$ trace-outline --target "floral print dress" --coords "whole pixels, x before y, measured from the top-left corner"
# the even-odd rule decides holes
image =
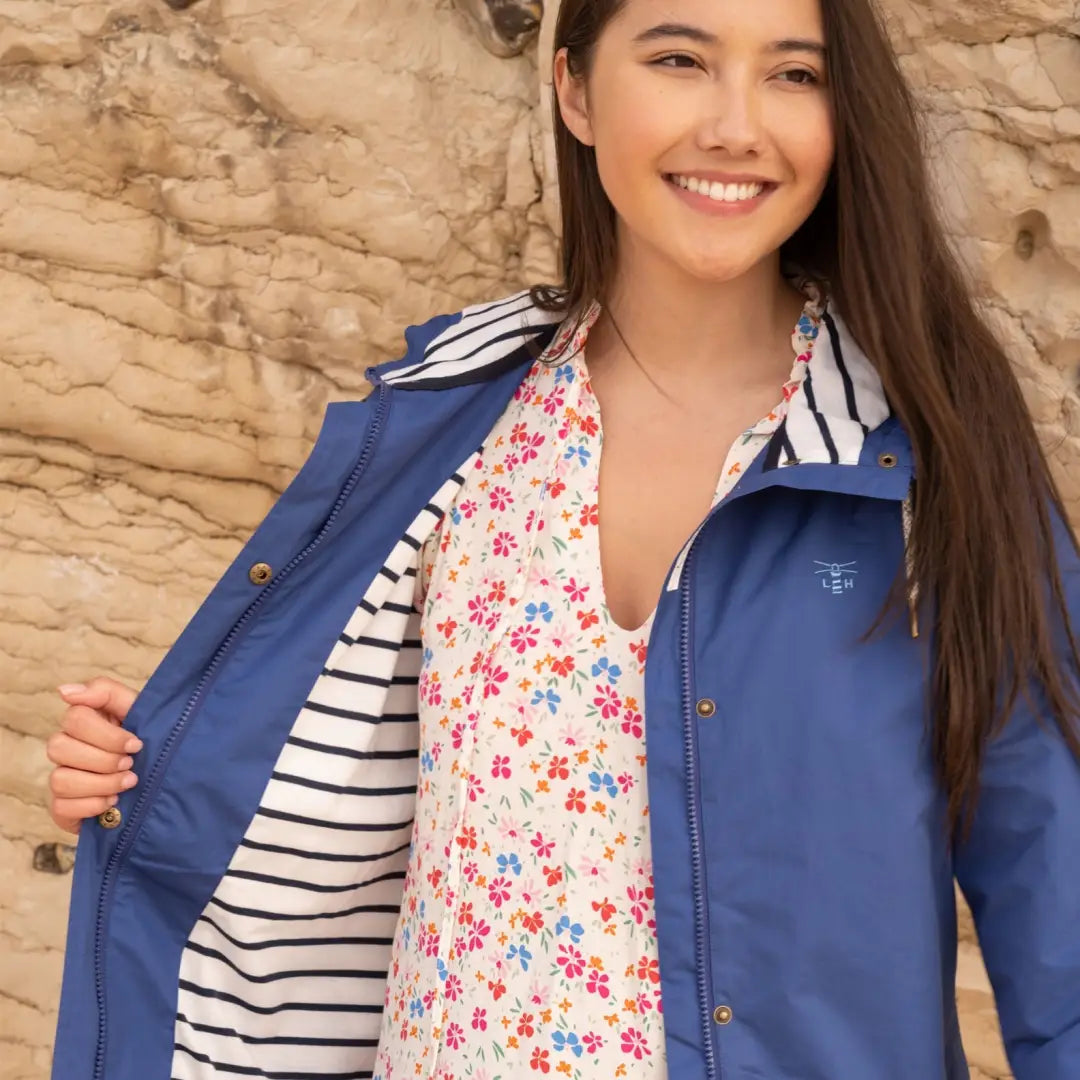
[[[597,492],[603,427],[585,363],[584,344],[601,308],[594,303],[578,327],[566,324],[526,377],[494,429],[449,512],[423,550],[417,595],[424,655],[419,681],[420,771],[416,815],[402,911],[395,937],[375,1079],[495,1080],[553,1074],[572,1078],[666,1077],[663,1015],[654,917],[643,708],[644,672],[652,615],[634,631],[616,625],[605,606],[600,568]],[[794,366],[778,407],[737,440],[721,470],[713,504],[723,498],[780,422],[805,373],[819,324],[820,305],[813,295],[793,333]]]

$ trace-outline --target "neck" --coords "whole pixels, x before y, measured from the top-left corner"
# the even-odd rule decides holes
[[[724,388],[748,383],[784,381],[793,362],[789,338],[805,299],[780,275],[778,255],[766,259],[739,276],[720,283],[691,277],[654,254],[632,249],[633,240],[621,246],[620,268],[604,305],[604,313],[589,340],[590,366],[619,366],[628,361],[619,333],[644,371],[673,392]]]

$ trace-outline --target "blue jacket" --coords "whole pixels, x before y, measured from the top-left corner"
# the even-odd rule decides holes
[[[903,506],[913,476],[912,451],[874,372],[837,315],[828,315],[805,383],[779,432],[688,541],[661,596],[648,648],[645,704],[657,927],[669,1070],[673,1080],[956,1080],[967,1076],[954,1001],[956,875],[973,908],[1017,1080],[1080,1079],[1080,769],[1054,725],[1020,708],[986,753],[978,818],[967,842],[950,843],[925,731],[926,645],[901,618],[870,642],[859,643],[905,562]],[[138,788],[120,797],[119,814],[88,823],[79,841],[53,1080],[194,1080],[231,1075],[303,1080],[371,1076],[409,842],[416,786],[418,619],[410,604],[420,545],[450,504],[470,462],[541,349],[556,339],[557,319],[518,295],[409,328],[405,358],[368,370],[374,391],[365,400],[331,405],[309,460],[197,613],[134,704],[129,725],[144,740]],[[1079,561],[1061,523],[1059,548],[1074,619],[1080,620]]]

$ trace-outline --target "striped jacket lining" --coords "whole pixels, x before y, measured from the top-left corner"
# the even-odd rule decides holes
[[[304,1080],[370,1077],[378,1042],[391,947],[399,912],[411,838],[417,779],[417,682],[421,666],[420,617],[412,608],[420,548],[449,508],[477,454],[472,455],[440,489],[396,545],[343,630],[294,725],[243,840],[189,938],[181,960],[172,1078],[198,1080],[227,1075]]]

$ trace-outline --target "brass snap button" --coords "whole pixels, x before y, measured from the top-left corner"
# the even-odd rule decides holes
[[[269,582],[273,575],[272,568],[267,563],[260,562],[252,566],[249,572],[249,578],[253,584],[260,586],[264,585]]]
[[[730,1023],[733,1017],[733,1013],[730,1007],[723,1005],[715,1007],[713,1014],[713,1018],[716,1023],[720,1025],[726,1025]]]
[[[696,709],[697,714],[701,717],[707,718],[713,716],[716,710],[715,702],[711,699],[703,698],[697,702]]]
[[[98,816],[97,821],[101,827],[111,830],[117,828],[122,822],[122,812],[116,807],[111,807]]]
[[[894,454],[886,452],[879,455],[878,462],[881,467],[886,468],[892,468],[896,466],[898,462],[898,457]]]

